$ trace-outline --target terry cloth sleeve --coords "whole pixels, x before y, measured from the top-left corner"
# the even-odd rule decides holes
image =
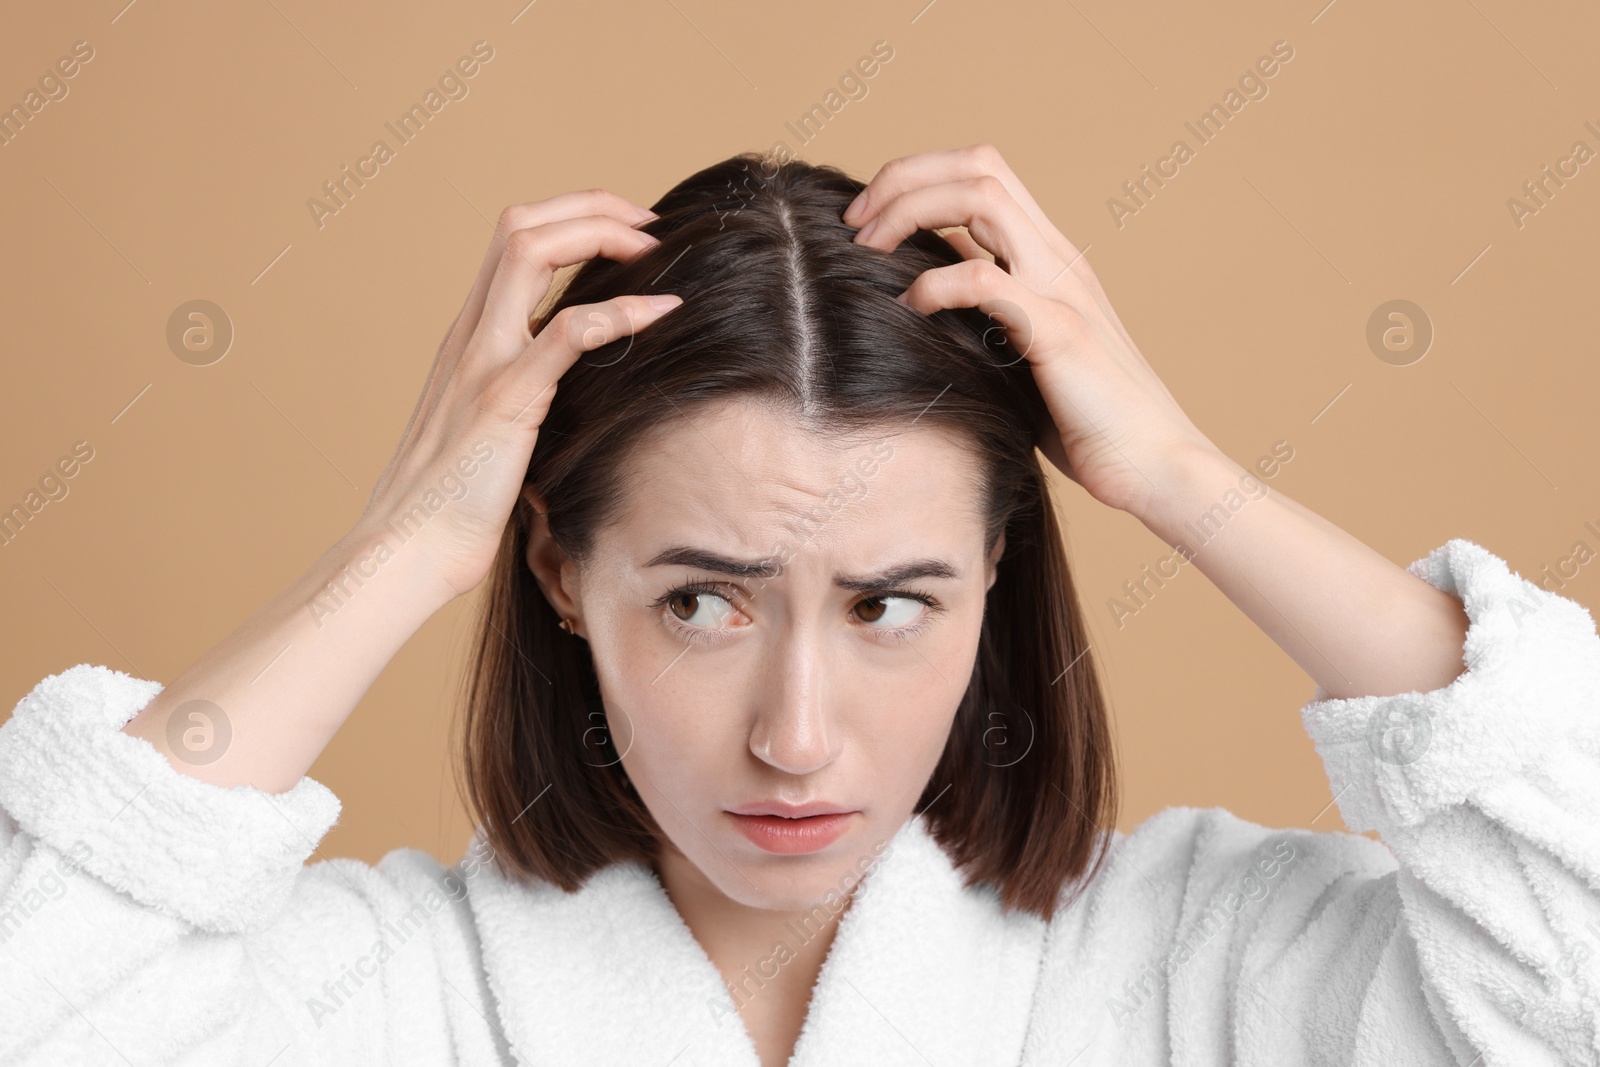
[[[1283,863],[1264,905],[1247,907],[1229,931],[1221,1031],[1204,1045],[1228,1049],[1239,1064],[1444,1064],[1512,1067],[1600,1064],[1600,638],[1588,610],[1511,572],[1502,559],[1470,541],[1455,538],[1411,565],[1408,571],[1460,599],[1469,620],[1461,675],[1435,691],[1331,699],[1320,686],[1301,715],[1325,766],[1338,809],[1351,831],[1376,831],[1383,845],[1353,834],[1261,833],[1253,852],[1236,847],[1251,836],[1219,820],[1202,830],[1199,849],[1225,877],[1193,877],[1184,908],[1195,919],[1222,891],[1240,889],[1240,869],[1264,875],[1261,845],[1274,847]],[[1190,989],[1172,1001],[1175,1046],[1185,1041],[1178,1017],[1201,992]]]
[[[346,858],[305,865],[340,813],[334,793],[307,776],[284,794],[211,784],[178,771],[151,744],[120,730],[163,686],[100,666],[82,664],[40,681],[0,729],[0,1000],[6,1021],[0,1028],[0,1063],[106,1063],[306,1064],[386,1062],[400,1042],[423,1063],[450,1061],[450,1032],[441,981],[441,960],[472,970],[462,948],[470,922],[461,874],[412,849],[391,851],[375,868]],[[456,983],[473,998],[476,984],[467,972]]]
[[[1411,565],[1410,572],[1462,600],[1469,622],[1463,653],[1466,671],[1442,689],[1389,696],[1329,700],[1320,688],[1301,714],[1328,773],[1342,816],[1352,831],[1376,830],[1400,869],[1368,892],[1368,925],[1393,927],[1361,999],[1348,1005],[1355,1058],[1376,1063],[1395,1033],[1437,1036],[1437,1042],[1463,1065],[1600,1064],[1600,638],[1590,611],[1511,572],[1501,558],[1468,540],[1454,539]],[[1290,1037],[1282,1020],[1257,1015],[1262,1041]],[[1316,1010],[1308,989],[1299,1008],[1302,1018]]]
[[[1461,675],[1434,691],[1332,699],[1320,687],[1300,713],[1328,774],[1335,802],[1352,833],[1263,828],[1220,809],[1169,808],[1113,840],[1109,861],[1084,898],[1053,926],[1031,1044],[1053,1062],[1180,1065],[1184,1067],[1419,1067],[1566,1067],[1600,1064],[1600,638],[1589,611],[1510,572],[1503,560],[1472,542],[1455,538],[1409,566],[1408,571],[1461,600],[1468,619]],[[1252,774],[1260,759],[1244,753],[1238,771]]]

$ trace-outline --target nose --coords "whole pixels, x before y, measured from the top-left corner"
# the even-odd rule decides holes
[[[822,636],[812,629],[803,634],[792,628],[779,641],[766,682],[757,698],[762,702],[752,724],[749,742],[750,751],[768,765],[792,775],[805,775],[822,769],[837,758],[842,737],[829,706],[829,691],[821,646]]]

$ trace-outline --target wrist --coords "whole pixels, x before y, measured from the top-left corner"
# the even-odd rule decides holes
[[[1184,446],[1175,451],[1147,501],[1135,515],[1150,530],[1170,545],[1190,538],[1187,533],[1197,521],[1202,523],[1220,507],[1231,513],[1249,499],[1258,499],[1265,494],[1264,485],[1247,470],[1207,441]]]
[[[418,627],[456,595],[436,577],[416,545],[408,545],[390,530],[360,524],[339,540],[309,569],[305,577],[304,598],[307,611],[321,624],[359,600],[398,621]]]

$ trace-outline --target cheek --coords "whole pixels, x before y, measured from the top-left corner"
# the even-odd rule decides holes
[[[704,773],[708,766],[727,768],[738,752],[730,726],[730,717],[704,701],[687,699],[671,694],[657,694],[646,689],[609,705],[625,708],[635,736],[635,750],[640,756],[640,763],[680,777]]]
[[[920,772],[930,771],[944,748],[962,695],[965,691],[967,674],[954,671],[957,661],[947,658],[936,662],[943,677],[931,668],[914,684],[900,688],[881,703],[871,741],[882,755],[873,761],[884,768],[903,767]]]
[[[675,825],[679,812],[699,806],[725,778],[733,756],[724,739],[714,739],[704,710],[698,717],[679,704],[633,693],[628,696],[606,697],[607,715],[617,731],[631,731],[632,744],[622,753],[621,766],[656,818],[665,828]]]
[[[863,667],[856,691],[877,694],[861,705],[862,714],[851,737],[864,749],[865,762],[886,777],[910,779],[929,775],[944,750],[957,709],[971,679],[978,638],[975,624],[948,627],[940,637],[923,642],[910,656],[913,661],[886,678],[883,672]]]
[[[739,760],[741,740],[735,733],[736,721],[718,706],[718,693],[726,687],[726,676],[710,675],[706,662],[695,662],[696,648],[679,657],[661,657],[659,643],[646,634],[612,634],[606,646],[595,650],[596,667],[608,719],[618,740],[632,738],[621,762],[643,794],[649,785],[671,796],[681,796],[716,782]]]

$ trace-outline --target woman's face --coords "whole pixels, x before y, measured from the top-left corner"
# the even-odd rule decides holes
[[[594,556],[580,572],[568,561],[559,573],[575,628],[590,644],[613,742],[629,777],[667,837],[660,864],[749,907],[804,909],[855,884],[912,812],[940,756],[973,668],[987,590],[1004,543],[985,559],[977,463],[948,433],[929,424],[845,444],[813,433],[763,407],[741,402],[665,427],[632,460],[625,513],[597,536]],[[824,805],[846,815],[802,820],[734,814],[767,803]],[[763,575],[730,570],[765,560],[783,564]]]

